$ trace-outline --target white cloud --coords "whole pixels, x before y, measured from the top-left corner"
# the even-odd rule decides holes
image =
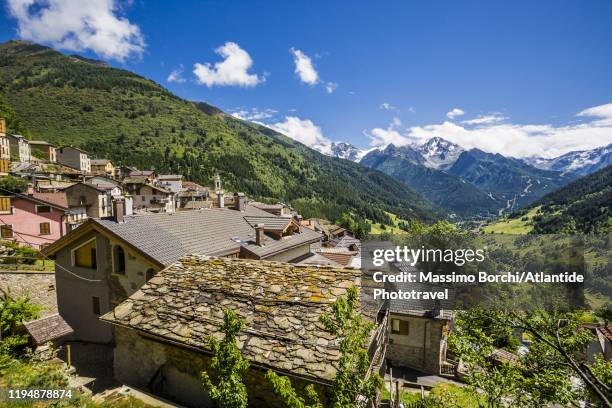
[[[379,109],[388,110],[396,110],[397,108],[389,103],[387,102],[383,102],[379,107]]]
[[[319,77],[318,73],[314,67],[311,58],[309,57],[300,50],[299,49],[291,48],[290,51],[292,53],[295,65],[295,72],[299,77],[301,81],[310,85],[316,85],[319,81]]]
[[[596,121],[597,124],[604,125],[612,125],[612,102],[607,104],[601,105],[594,107],[586,109],[578,113],[577,116],[582,117],[598,118],[599,120]]]
[[[255,122],[261,124],[261,121],[272,118],[279,111],[272,109],[259,110],[258,108],[252,108],[250,109],[241,109],[231,112],[231,115],[239,119]]]
[[[386,129],[380,128],[375,128],[365,134],[371,138],[370,145],[374,147],[383,147],[390,144],[393,144],[397,146],[401,146],[409,144],[414,141],[406,135],[401,134],[399,128],[402,124],[400,118],[394,117],[390,125]]]
[[[284,121],[266,125],[270,128],[323,153],[327,154],[331,154],[331,140],[325,137],[320,127],[314,124],[311,120],[305,119],[301,119],[295,116],[286,116]]]
[[[338,84],[334,82],[328,82],[325,87],[326,88],[326,92],[329,94],[333,93],[337,88],[338,86]]]
[[[180,66],[172,71],[167,78],[167,82],[172,83],[183,83],[187,80],[182,76],[184,68],[182,64]]]
[[[456,108],[454,108],[446,114],[447,117],[451,119],[453,119],[456,117],[458,117],[464,115],[465,113],[462,109]]]
[[[126,18],[118,15],[118,2],[113,0],[7,0],[9,13],[18,21],[18,36],[24,39],[42,43],[48,43],[57,48],[74,51],[90,50],[104,58],[122,61],[132,55],[140,56],[144,52],[145,44],[139,26],[132,23]]]
[[[500,114],[496,113],[495,114],[485,115],[480,115],[474,119],[466,120],[460,122],[467,125],[485,125],[500,122],[508,118]]]
[[[423,142],[434,136],[438,136],[458,144],[467,149],[476,148],[486,151],[516,157],[524,157],[536,155],[549,158],[556,157],[571,151],[591,149],[612,143],[612,104],[593,107],[579,112],[576,116],[596,118],[583,123],[563,125],[542,124],[519,124],[492,122],[482,123],[474,127],[468,127],[448,121],[438,124],[411,127],[401,133],[393,123],[388,129],[373,128],[368,134],[371,139],[371,146],[383,146],[389,143],[400,145]]]
[[[194,66],[194,73],[198,83],[209,87],[216,86],[230,86],[253,87],[264,81],[265,79],[255,74],[250,74],[248,71],[253,64],[250,55],[237,44],[233,42],[228,42],[214,51],[225,59],[221,62],[217,62],[213,65],[209,63],[201,64],[197,62]]]

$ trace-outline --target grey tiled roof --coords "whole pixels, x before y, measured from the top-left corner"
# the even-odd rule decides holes
[[[291,221],[291,218],[284,218],[267,215],[265,216],[244,216],[245,220],[254,228],[258,224],[264,224],[264,230],[280,231],[284,230]]]
[[[404,299],[393,299],[389,301],[389,309],[391,313],[394,313],[448,320],[452,318],[452,303],[449,299],[440,301],[436,300]],[[401,291],[410,292],[413,290],[419,292],[444,290],[446,288],[439,285],[429,283],[417,282],[408,283],[404,282],[386,283],[386,290],[391,291]],[[417,272],[416,268],[407,263],[402,262],[395,264],[396,271],[391,272],[395,274],[397,271],[406,272]]]
[[[258,256],[263,257],[321,238],[320,234],[308,230],[279,240],[266,236],[262,247],[255,245],[255,230],[245,221],[244,216],[253,216],[270,215],[263,211],[247,205],[244,213],[230,208],[217,208],[200,210],[130,216],[125,217],[125,222],[119,224],[110,219],[98,219],[94,221],[148,255],[163,265],[169,265],[187,254],[222,255],[239,251],[241,247]]]
[[[32,338],[35,345],[41,345],[51,341],[53,341],[65,336],[72,334],[73,330],[58,313],[32,321],[24,323],[24,328]]]
[[[298,266],[284,263],[225,258],[214,258],[187,256],[159,273],[112,311],[102,316],[101,320],[165,338],[173,342],[209,351],[209,335],[219,339],[224,335],[221,331],[224,309],[233,309],[245,319],[245,327],[237,334],[237,344],[243,355],[253,363],[296,375],[330,382],[334,380],[340,356],[337,337],[326,330],[320,321],[320,315],[331,311],[331,302],[346,293],[347,288],[360,285],[360,270]],[[375,313],[362,307],[362,312],[370,319],[374,320]]]

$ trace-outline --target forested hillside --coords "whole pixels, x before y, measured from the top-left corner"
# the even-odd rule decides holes
[[[546,234],[553,233],[584,233],[607,234],[612,233],[612,165],[579,179],[556,191],[547,195],[527,208],[513,213],[510,218],[487,227],[483,230],[490,232],[502,232],[506,226],[513,225],[514,229],[506,232],[525,230],[534,233]]]
[[[43,46],[25,42],[13,41],[0,45],[0,115],[8,117],[8,129],[34,139],[41,139],[60,144],[71,144],[89,150],[94,157],[111,159],[114,163],[131,165],[164,173],[179,173],[194,181],[209,184],[216,173],[221,175],[228,190],[240,190],[260,199],[287,200],[306,216],[319,216],[335,220],[344,212],[353,212],[374,221],[387,221],[389,216],[384,211],[396,214],[405,219],[416,218],[432,221],[437,214],[433,205],[392,177],[348,161],[325,156],[285,136],[263,127],[236,119],[205,103],[195,103],[181,99],[154,82],[127,71],[109,67],[102,63],[65,55]]]

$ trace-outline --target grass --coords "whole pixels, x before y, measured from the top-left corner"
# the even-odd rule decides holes
[[[384,212],[392,219],[392,224],[388,225],[384,225],[380,223],[371,223],[371,227],[370,234],[376,235],[383,234],[398,234],[396,235],[406,234],[407,232],[399,228],[399,222],[403,222],[403,220],[395,214],[388,212]]]
[[[433,387],[425,396],[424,401],[427,406],[435,407],[440,406],[451,406],[455,408],[470,408],[480,406],[484,401],[484,397],[474,392],[472,389],[448,383],[440,383]],[[413,404],[421,401],[420,391],[415,389],[403,389],[400,393],[400,399],[405,404]],[[386,386],[381,389],[381,397],[382,401],[389,401],[390,397],[390,393]]]
[[[540,209],[540,205],[530,210],[526,215],[519,218],[509,219],[504,219],[493,224],[488,225],[482,228],[483,233],[512,234],[520,235],[527,234],[532,231],[533,227],[531,224],[532,219]]]
[[[13,359],[0,369],[0,388],[37,388],[64,389],[68,387],[68,379],[62,363],[44,362],[32,362],[24,360]],[[66,408],[70,407],[93,408],[154,408],[132,396],[126,396],[115,394],[108,397],[103,401],[95,401],[87,394],[76,391],[70,399],[55,401],[21,401],[3,405],[5,394],[0,394],[0,406],[9,406],[13,408]]]

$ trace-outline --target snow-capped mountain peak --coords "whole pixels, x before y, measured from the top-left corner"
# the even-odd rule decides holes
[[[426,161],[426,166],[438,169],[442,169],[450,167],[464,150],[463,148],[458,145],[440,137],[433,137],[418,147],[418,150],[422,155]]]
[[[348,160],[353,161],[358,161],[364,156],[365,152],[351,144],[346,142],[332,142],[331,147],[331,156]]]
[[[550,159],[538,157],[530,157],[522,160],[535,167],[542,169],[558,171],[567,174],[586,175],[612,164],[612,144],[589,150],[570,152],[555,158]]]

